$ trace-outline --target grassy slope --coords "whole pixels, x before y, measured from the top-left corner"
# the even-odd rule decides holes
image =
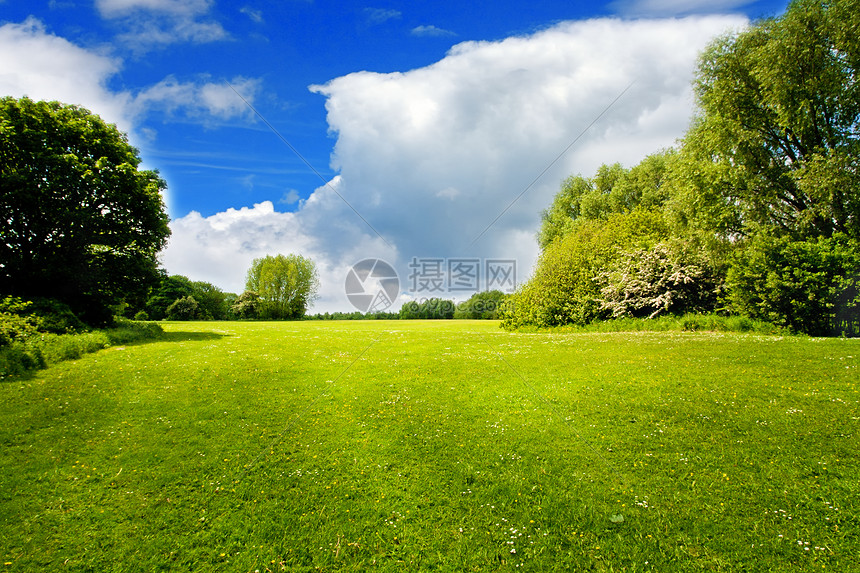
[[[517,570],[584,569],[623,571],[860,570],[859,341],[702,334],[508,334],[487,322],[370,322],[168,323],[164,341],[109,349],[0,386],[0,554],[5,570],[272,570]]]

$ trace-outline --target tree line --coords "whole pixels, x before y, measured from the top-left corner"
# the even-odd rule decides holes
[[[860,335],[860,85],[857,81],[860,58],[860,12],[853,1],[793,1],[783,16],[756,22],[750,29],[718,38],[701,55],[694,83],[698,111],[688,132],[675,148],[655,153],[628,170],[617,164],[602,165],[592,177],[576,175],[564,181],[552,204],[544,211],[538,237],[541,253],[531,280],[520,288],[503,311],[503,326],[581,324],[621,317],[651,317],[692,312],[739,314],[812,335]]]

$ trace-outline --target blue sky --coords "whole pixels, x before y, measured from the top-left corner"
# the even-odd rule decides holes
[[[685,130],[694,108],[689,88],[697,53],[715,35],[744,27],[750,19],[781,14],[787,2],[620,0],[608,3],[559,1],[363,2],[315,0],[255,1],[175,0],[17,1],[0,1],[0,93],[81,104],[124,129],[149,168],[159,168],[169,187],[166,198],[174,233],[162,259],[166,269],[240,293],[250,260],[266,254],[298,252],[317,260],[323,285],[315,310],[351,310],[342,285],[350,266],[363,258],[382,257],[397,269],[402,281],[400,302],[423,295],[409,288],[416,259],[516,259],[519,282],[526,279],[538,252],[534,237],[541,212],[566,176],[578,172],[589,175],[602,163],[636,164],[645,155],[672,144]],[[488,229],[489,224],[524,191],[528,190]]]

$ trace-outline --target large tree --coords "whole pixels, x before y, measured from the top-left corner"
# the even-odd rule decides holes
[[[246,291],[258,293],[261,302],[262,318],[281,319],[290,319],[301,318],[315,298],[319,285],[318,275],[315,264],[311,259],[299,255],[292,254],[286,255],[268,256],[256,259],[252,263],[246,278]]]
[[[141,296],[158,278],[156,256],[169,237],[168,220],[161,194],[166,185],[155,171],[139,169],[141,158],[122,132],[82,107],[59,103],[0,97],[0,276],[0,292],[29,299],[43,297],[64,301],[89,324],[103,324],[111,319],[110,307],[128,298]]]
[[[748,29],[719,39],[703,54],[695,85],[702,114],[686,138],[685,151],[710,165],[692,164],[690,180],[700,179],[695,198],[699,204],[709,195],[720,198],[725,206],[736,212],[719,215],[723,221],[736,221],[735,235],[750,236],[765,226],[776,233],[793,237],[828,236],[839,231],[857,239],[860,235],[860,6],[856,0],[795,0],[782,17],[760,21]]]

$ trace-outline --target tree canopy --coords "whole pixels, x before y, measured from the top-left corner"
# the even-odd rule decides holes
[[[578,175],[568,178],[544,215],[538,238],[542,251],[533,276],[502,309],[504,326],[578,324],[614,317],[641,317],[692,312],[730,312],[765,320],[799,332],[860,334],[860,163],[860,10],[854,0],[795,0],[781,17],[759,21],[748,29],[718,38],[703,52],[694,83],[699,111],[678,149],[652,155],[628,170],[617,164],[602,166],[591,179]]]
[[[255,259],[247,273],[246,290],[255,293],[259,296],[261,318],[278,319],[294,319],[303,317],[309,305],[315,300],[319,286],[318,274],[314,261],[300,255],[290,254],[264,257]]]
[[[718,39],[703,53],[695,83],[701,113],[686,138],[685,150],[694,158],[715,164],[723,177],[701,181],[716,190],[723,204],[737,209],[738,232],[749,236],[764,225],[796,238],[829,236],[838,231],[860,239],[860,86],[857,79],[860,66],[860,10],[856,2],[841,0],[800,0],[793,2],[781,18],[762,20],[747,30]]]
[[[122,132],[82,107],[59,103],[4,97],[0,99],[0,229],[0,292],[28,299],[47,298],[61,300],[92,325],[107,323],[112,317],[111,306],[133,297],[145,297],[150,286],[158,281],[156,254],[164,247],[170,232],[161,193],[167,187],[156,171],[138,169],[142,160]]]

